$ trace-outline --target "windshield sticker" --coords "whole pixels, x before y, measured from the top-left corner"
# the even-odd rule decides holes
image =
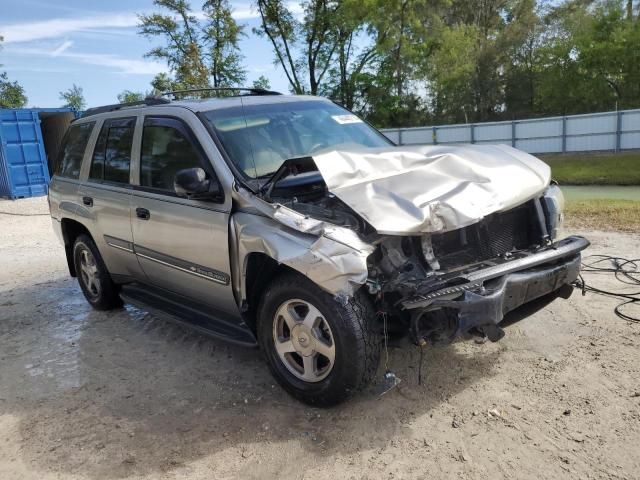
[[[343,115],[333,115],[332,117],[337,123],[342,124],[347,124],[362,123],[362,120],[355,115],[351,114],[347,114]]]

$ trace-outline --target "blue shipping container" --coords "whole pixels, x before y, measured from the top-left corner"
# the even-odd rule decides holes
[[[50,169],[54,162],[64,134],[69,124],[77,116],[71,109],[0,109],[0,197],[12,199],[45,195],[48,193],[48,186],[50,175]]]

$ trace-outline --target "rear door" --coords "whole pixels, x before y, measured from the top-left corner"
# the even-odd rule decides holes
[[[80,199],[81,207],[91,225],[90,230],[109,271],[113,276],[134,277],[142,277],[141,270],[133,250],[133,238],[131,228],[131,199],[132,191],[130,179],[132,152],[137,116],[108,118],[103,121],[88,167],[88,171],[83,172],[87,178],[80,188]]]
[[[238,309],[234,299],[230,282],[229,248],[228,231],[230,202],[201,201],[178,197],[174,189],[174,178],[177,171],[188,168],[201,167],[217,182],[217,175],[193,130],[185,120],[176,117],[160,116],[146,116],[143,124],[138,171],[132,199],[132,227],[136,254],[149,283],[210,305],[215,313],[238,315]]]

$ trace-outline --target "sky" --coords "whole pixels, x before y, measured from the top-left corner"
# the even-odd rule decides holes
[[[17,80],[25,89],[30,107],[52,108],[61,106],[60,92],[69,88],[75,83],[83,88],[88,108],[117,102],[117,94],[124,90],[145,91],[150,90],[150,82],[157,73],[168,70],[166,63],[143,57],[151,48],[162,44],[160,39],[148,39],[136,33],[137,14],[155,11],[151,0],[0,0],[0,36],[4,37],[0,54],[0,71],[6,71],[10,80]],[[236,20],[245,27],[246,36],[241,40],[240,47],[247,73],[247,86],[262,75],[270,79],[272,90],[288,91],[288,84],[282,70],[273,64],[273,53],[267,39],[258,37],[252,33],[252,28],[259,25],[258,14],[249,0],[231,0]],[[191,1],[194,8],[203,1]]]

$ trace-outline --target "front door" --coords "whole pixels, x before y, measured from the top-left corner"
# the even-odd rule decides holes
[[[232,293],[229,259],[228,228],[230,213],[223,203],[193,200],[179,197],[175,194],[174,185],[175,173],[182,169],[201,167],[215,180],[215,173],[194,134],[187,124],[178,118],[158,116],[148,116],[144,119],[139,162],[139,185],[134,187],[132,199],[132,230],[136,255],[149,283],[210,305],[216,311],[238,315],[238,310]]]

